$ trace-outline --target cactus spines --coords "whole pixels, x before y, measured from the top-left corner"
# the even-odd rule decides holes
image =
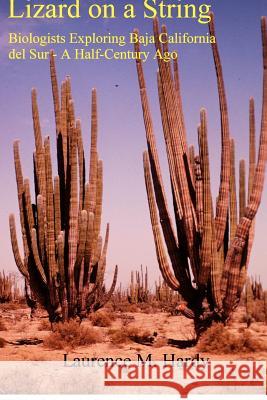
[[[80,120],[75,120],[74,103],[72,99],[70,80],[68,76],[63,82],[59,93],[54,56],[52,51],[50,57],[50,68],[56,127],[58,175],[53,178],[51,153],[49,137],[42,139],[36,89],[32,89],[32,113],[35,142],[34,163],[36,205],[32,202],[29,179],[23,179],[18,140],[14,144],[14,157],[24,255],[23,259],[20,255],[16,234],[15,219],[12,213],[9,218],[11,242],[17,267],[26,279],[26,286],[48,311],[51,322],[77,317],[83,318],[87,312],[102,307],[112,294],[115,288],[118,271],[116,266],[110,290],[105,293],[104,280],[109,232],[109,224],[107,228],[104,246],[100,235],[103,191],[103,163],[98,159],[97,142],[97,104],[96,89],[92,90],[91,141],[89,182],[86,182],[85,161]]]
[[[262,120],[257,163],[255,156],[255,121],[254,102],[250,99],[250,146],[248,198],[246,194],[245,164],[242,160],[240,166],[239,195],[238,197],[235,178],[235,149],[234,140],[230,138],[230,133],[227,101],[222,68],[217,41],[212,46],[214,62],[216,71],[221,120],[221,164],[219,193],[216,204],[216,213],[213,212],[210,177],[207,130],[207,111],[201,109],[200,124],[198,129],[199,143],[198,153],[191,147],[187,147],[177,63],[174,63],[174,70],[158,56],[159,71],[157,77],[159,102],[170,175],[177,232],[173,229],[162,180],[146,86],[142,63],[137,59],[136,64],[148,149],[143,158],[145,180],[152,227],[159,266],[164,280],[169,286],[181,294],[189,310],[187,314],[194,318],[197,331],[200,332],[214,320],[227,321],[238,302],[245,282],[248,257],[252,244],[253,237],[252,233],[254,221],[262,197],[267,151],[267,43],[266,19],[262,18],[263,63],[264,75],[263,81]],[[156,50],[161,53],[164,49],[159,40],[160,31],[157,18],[153,25]],[[211,13],[210,33],[215,35],[214,17]],[[239,197],[239,220],[236,212]],[[165,252],[164,239],[169,254]],[[134,49],[139,50],[139,42]],[[165,25],[162,30],[166,31]]]

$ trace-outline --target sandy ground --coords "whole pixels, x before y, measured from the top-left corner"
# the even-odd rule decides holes
[[[63,361],[65,353],[69,361],[76,357],[97,358],[105,358],[110,357],[114,359],[118,358],[136,360],[141,357],[145,360],[150,353],[153,360],[164,360],[165,356],[169,361],[173,357],[175,361],[180,358],[189,359],[197,356],[206,359],[236,359],[267,360],[267,327],[263,323],[255,322],[250,328],[254,338],[262,342],[266,350],[258,352],[240,354],[226,355],[218,353],[214,354],[199,352],[197,346],[185,349],[179,349],[174,346],[166,345],[161,338],[167,338],[183,340],[187,340],[192,338],[194,334],[194,330],[192,322],[183,316],[171,316],[166,313],[160,312],[149,314],[139,312],[137,313],[116,313],[116,318],[112,325],[111,329],[125,329],[125,316],[130,316],[128,327],[132,326],[151,332],[149,333],[157,332],[158,336],[156,343],[150,346],[138,344],[134,342],[120,345],[115,345],[111,342],[108,334],[109,328],[95,328],[103,338],[102,342],[88,346],[76,348],[73,350],[68,349],[64,350],[52,350],[45,347],[43,343],[36,345],[15,345],[14,342],[19,339],[26,338],[33,338],[44,339],[51,332],[40,330],[40,325],[42,320],[47,319],[46,313],[40,310],[34,319],[30,321],[28,308],[19,307],[16,309],[10,309],[10,306],[0,305],[0,322],[3,321],[7,330],[0,331],[0,337],[11,343],[6,343],[4,347],[0,349],[0,360],[34,360],[32,361],[56,360]],[[230,329],[234,332],[245,326],[241,321],[244,310],[240,308],[235,314],[230,325]],[[91,321],[84,321],[83,326],[91,326]]]

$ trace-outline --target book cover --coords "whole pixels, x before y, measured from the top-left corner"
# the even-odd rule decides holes
[[[1,108],[0,172],[2,185],[0,223],[1,240],[0,305],[0,380],[2,394],[115,394],[177,394],[185,398],[190,394],[264,394],[266,390],[267,324],[266,226],[267,219],[265,173],[267,150],[267,28],[265,0],[245,1],[217,0],[8,0],[0,4]]]

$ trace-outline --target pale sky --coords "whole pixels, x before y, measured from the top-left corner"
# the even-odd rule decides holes
[[[144,128],[134,61],[72,61],[57,61],[58,79],[63,80],[66,75],[71,75],[76,112],[81,118],[88,162],[90,93],[92,86],[97,88],[99,103],[99,153],[104,162],[104,201],[102,225],[103,234],[106,221],[111,223],[111,232],[108,256],[107,280],[111,277],[114,265],[119,264],[119,281],[126,283],[130,277],[130,270],[139,268],[141,264],[148,266],[151,287],[159,274],[150,222],[143,175],[142,154],[146,147]],[[43,133],[51,136],[52,143],[55,143],[55,130],[49,74],[49,65],[47,61],[9,61],[7,55],[10,48],[7,42],[9,32],[43,34],[65,34],[69,32],[127,34],[137,27],[141,33],[152,33],[152,21],[142,18],[142,2],[137,3],[138,18],[130,21],[119,18],[112,20],[88,20],[85,14],[81,20],[43,21],[7,20],[8,1],[0,5],[1,22],[0,27],[0,69],[2,84],[0,96],[1,108],[0,171],[1,190],[0,225],[1,241],[0,245],[1,269],[16,271],[9,238],[8,215],[13,211],[16,215],[17,228],[19,227],[18,208],[12,149],[12,141],[18,137],[21,141],[21,152],[24,174],[32,179],[32,152],[34,143],[31,116],[30,92],[32,87],[37,87]],[[257,121],[257,135],[259,135],[262,85],[262,71],[260,17],[267,14],[266,0],[215,0],[206,2],[211,4],[216,17],[217,36],[222,60],[229,107],[231,134],[236,140],[237,158],[248,158],[248,104],[250,95],[255,97]],[[179,51],[182,90],[188,141],[197,144],[196,131],[201,106],[207,108],[209,123],[209,143],[211,159],[213,195],[218,191],[220,157],[220,130],[219,111],[215,73],[210,45],[181,45],[170,47]],[[267,275],[265,271],[267,255],[266,224],[267,218],[267,191],[265,187],[261,208],[257,216],[256,234],[250,266],[250,273],[260,275],[267,287]],[[156,83],[157,62],[150,60],[144,66],[165,183],[169,193],[169,181],[158,105]],[[201,25],[193,20],[166,20],[169,32],[188,32],[192,34],[207,34],[207,25]],[[25,4],[25,0],[16,0],[19,6]],[[84,7],[91,2],[84,0]],[[62,45],[54,48],[61,51]],[[121,5],[122,0],[113,4]]]

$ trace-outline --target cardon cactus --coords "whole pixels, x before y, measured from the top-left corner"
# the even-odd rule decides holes
[[[70,77],[64,80],[59,91],[53,51],[50,52],[50,68],[56,127],[57,155],[57,166],[58,174],[53,180],[50,137],[42,138],[36,90],[32,89],[32,111],[35,146],[33,157],[35,197],[35,204],[33,204],[30,189],[30,180],[23,177],[18,141],[14,141],[14,157],[24,254],[21,258],[18,246],[14,214],[10,215],[9,221],[12,247],[17,267],[24,276],[31,290],[48,312],[51,321],[65,320],[78,316],[83,319],[87,312],[102,307],[110,297],[115,287],[117,276],[117,266],[109,292],[104,291],[104,278],[109,235],[109,225],[107,225],[104,242],[100,235],[103,187],[103,162],[98,158],[97,143],[98,130],[97,97],[96,89],[92,89],[91,122],[91,142],[89,172],[89,179],[87,183],[81,121],[75,118],[74,102],[72,98]]]
[[[257,163],[255,159],[255,126],[254,101],[250,99],[250,145],[248,199],[246,196],[244,160],[240,165],[240,187],[239,218],[237,210],[237,200],[235,176],[235,158],[234,141],[230,137],[227,101],[221,64],[217,41],[212,46],[213,56],[216,70],[221,120],[221,167],[219,192],[214,210],[211,189],[208,140],[207,135],[208,130],[207,113],[203,108],[200,113],[200,124],[198,128],[198,155],[196,150],[187,146],[186,132],[177,60],[174,60],[174,68],[161,57],[157,57],[159,70],[157,80],[159,102],[169,168],[174,210],[175,224],[171,218],[164,187],[144,75],[142,61],[136,60],[137,70],[148,150],[143,156],[145,180],[151,220],[158,262],[163,278],[172,289],[179,291],[186,303],[187,315],[194,318],[197,335],[214,321],[227,321],[238,303],[246,280],[246,275],[253,238],[253,230],[254,220],[260,204],[264,182],[267,148],[267,43],[266,18],[262,18],[263,62],[263,91],[262,118],[259,149]],[[155,45],[159,55],[168,50],[168,46],[160,44],[158,19],[154,19],[154,31]],[[214,17],[211,14],[210,34],[215,36]],[[137,43],[134,48],[139,52],[141,46]],[[162,32],[166,32],[166,27],[162,26]]]

